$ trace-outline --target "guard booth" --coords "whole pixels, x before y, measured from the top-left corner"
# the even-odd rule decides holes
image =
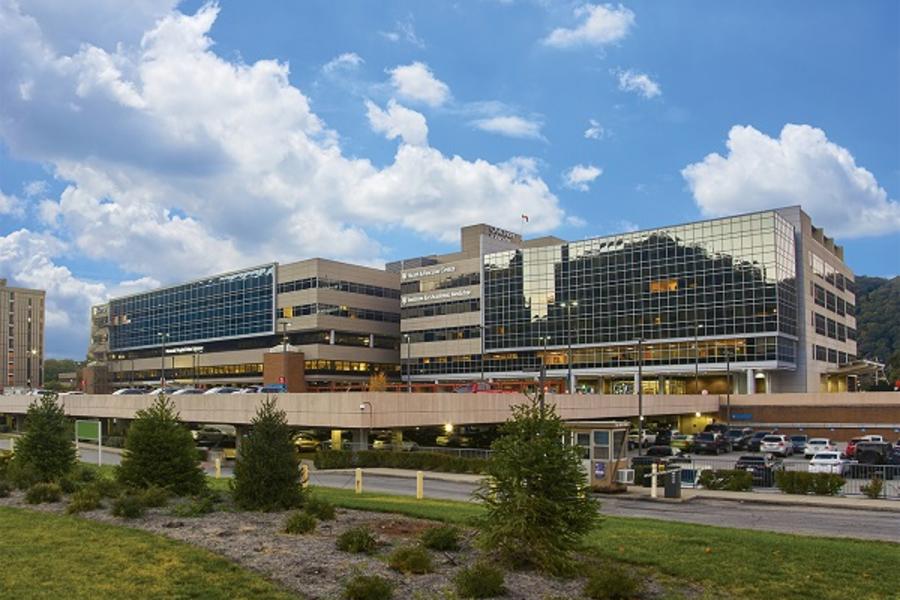
[[[630,421],[584,421],[565,423],[570,431],[570,443],[580,448],[584,467],[592,489],[601,492],[614,492],[625,491],[625,485],[619,481],[618,472],[627,468],[628,464],[627,453],[627,434],[631,426]]]

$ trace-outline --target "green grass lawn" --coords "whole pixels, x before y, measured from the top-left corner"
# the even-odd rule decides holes
[[[709,598],[780,598],[822,600],[900,599],[900,544],[802,536],[623,517],[605,517],[602,526],[589,534],[587,556],[641,566],[656,574],[677,593],[678,588],[699,583]],[[482,511],[478,505],[462,502],[431,500],[372,493],[356,495],[353,490],[314,488],[315,493],[341,507],[398,513],[450,522],[465,523]]]
[[[2,558],[0,562],[0,595],[4,598],[65,598],[69,600],[108,598],[181,598],[226,599],[245,598],[285,599],[297,597],[286,593],[265,579],[205,550],[148,533],[73,517],[48,514],[10,508],[0,508],[0,539],[2,543]]]

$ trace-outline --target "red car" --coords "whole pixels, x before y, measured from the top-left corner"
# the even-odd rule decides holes
[[[854,458],[855,456],[857,442],[864,441],[863,438],[853,438],[848,442],[846,450],[844,452],[844,456],[847,458]]]

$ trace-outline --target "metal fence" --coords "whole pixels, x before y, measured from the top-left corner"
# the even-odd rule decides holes
[[[466,448],[459,448],[439,446],[429,447],[406,442],[396,446],[389,444],[380,445],[376,446],[372,444],[362,443],[352,443],[346,442],[342,445],[344,450],[353,451],[362,451],[366,450],[385,451],[420,452],[429,452],[449,455],[464,458],[478,458],[485,459],[490,458],[492,451],[488,449]]]
[[[874,479],[882,480],[881,498],[900,500],[900,465],[867,465],[850,462],[843,465],[839,474],[846,480],[840,495],[848,496],[863,495],[863,487],[871,484]],[[686,487],[696,487],[699,477],[703,470],[731,470],[735,468],[735,458],[693,456],[668,463],[670,468],[681,468],[682,485]],[[790,460],[779,464],[777,468],[754,471],[753,484],[754,491],[765,492],[778,492],[774,476],[779,470],[808,472],[810,463],[800,460]]]

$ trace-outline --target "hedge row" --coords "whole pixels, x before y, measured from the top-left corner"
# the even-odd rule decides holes
[[[711,490],[740,491],[751,491],[753,483],[753,476],[751,472],[744,470],[704,470],[699,477],[698,483],[705,488]]]
[[[377,450],[353,452],[334,450],[317,451],[313,462],[317,469],[364,468],[393,468],[417,470],[480,474],[484,472],[487,460],[478,458],[464,458],[433,452],[397,452]]]
[[[804,495],[808,494],[825,495],[833,496],[838,494],[845,483],[845,479],[839,475],[828,473],[811,473],[799,471],[778,471],[775,477],[776,485],[783,493]]]

